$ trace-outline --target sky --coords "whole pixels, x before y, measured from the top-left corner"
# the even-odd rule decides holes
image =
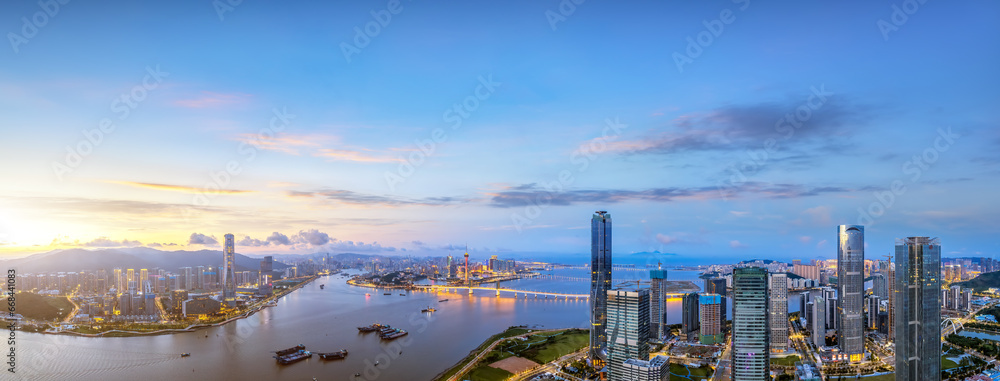
[[[835,258],[837,224],[864,224],[869,259],[891,253],[896,237],[939,236],[946,256],[995,256],[998,251],[1000,160],[1000,4],[991,1],[697,2],[506,1],[502,2],[378,1],[337,2],[218,1],[63,3],[3,2],[0,18],[0,156],[0,257],[70,248],[151,247],[166,250],[218,249],[225,233],[235,234],[238,252],[250,254],[340,252],[398,255],[473,254],[505,257],[560,256],[585,261],[589,252],[589,223],[594,211],[607,210],[613,218],[613,251],[617,257],[653,251],[662,262],[728,262],[750,258]]]

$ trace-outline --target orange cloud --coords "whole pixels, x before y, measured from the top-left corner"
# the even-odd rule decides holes
[[[374,163],[381,163],[398,162],[402,161],[400,158],[383,155],[377,155],[355,150],[337,149],[320,149],[314,156],[327,158],[331,160],[340,161],[365,162]]]
[[[223,194],[236,194],[251,193],[255,191],[243,190],[228,190],[224,189],[220,190],[175,185],[152,183],[121,181],[111,181],[111,183],[151,189],[180,192],[189,193],[205,193],[212,194],[216,193]]]

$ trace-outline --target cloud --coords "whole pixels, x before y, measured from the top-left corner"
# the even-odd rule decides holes
[[[274,232],[266,238],[266,242],[270,244],[279,245],[290,245],[291,241],[288,236],[285,235],[278,232]]]
[[[82,246],[87,247],[98,247],[102,248],[123,247],[131,247],[142,246],[142,243],[138,241],[131,241],[124,239],[121,241],[116,241],[112,240],[107,237],[102,236],[95,239],[89,242],[83,243]]]
[[[330,236],[326,233],[320,232],[316,229],[312,229],[307,231],[300,231],[297,236],[302,241],[306,242],[314,246],[321,246],[326,244],[330,242],[331,240]]]
[[[817,249],[821,249],[825,246],[828,241],[824,239],[824,240],[819,241],[816,246]]]
[[[733,248],[744,248],[749,247],[737,240],[733,240],[731,241],[730,242],[730,246]]]
[[[848,103],[840,97],[831,98],[818,109],[813,110],[808,120],[795,129],[792,137],[787,137],[787,130],[776,127],[781,120],[801,106],[811,94],[802,97],[779,102],[724,106],[705,112],[684,114],[672,120],[671,125],[642,139],[608,142],[609,151],[630,154],[674,154],[699,151],[742,150],[752,148],[761,148],[766,139],[773,138],[784,143],[793,142],[798,145],[808,143],[827,148],[834,144],[832,138],[848,138],[852,127],[868,119],[871,113],[868,107]],[[793,126],[786,122],[785,126]]]
[[[679,239],[674,237],[669,236],[662,234],[656,234],[655,239],[662,244],[667,245],[675,243],[679,241]]]
[[[362,205],[403,206],[407,206],[420,205],[424,206],[443,205],[448,205],[466,201],[467,199],[455,197],[444,197],[408,198],[396,196],[387,196],[361,193],[345,190],[323,190],[319,191],[287,191],[288,197],[319,197],[345,204]]]
[[[174,243],[154,243],[156,242],[146,245],[149,247],[161,247],[178,246],[178,244]]]
[[[239,105],[248,103],[251,99],[252,95],[240,93],[225,94],[206,91],[202,91],[199,96],[187,99],[176,100],[172,103],[177,106],[189,108],[216,108],[234,105]]]
[[[262,240],[252,238],[248,236],[245,236],[236,243],[237,246],[252,247],[268,246],[270,242],[264,241],[260,241]]]
[[[110,181],[113,183],[151,189],[188,193],[205,194],[236,194],[251,193],[255,191],[242,190],[210,189],[192,187],[176,185],[124,181]]]
[[[334,136],[317,134],[309,135],[296,135],[284,133],[278,133],[273,135],[253,134],[241,134],[237,136],[236,140],[243,143],[250,144],[259,149],[280,152],[292,155],[300,155],[300,150],[321,147],[324,142],[338,139]]]
[[[748,182],[732,187],[717,187],[713,186],[652,188],[643,190],[568,190],[560,192],[550,192],[531,184],[508,188],[496,192],[486,193],[490,198],[490,206],[501,208],[518,207],[538,204],[564,206],[579,203],[600,203],[607,204],[630,201],[665,202],[684,200],[699,200],[726,199],[746,195],[777,199],[781,199],[814,196],[830,193],[842,193],[873,189],[873,187],[853,188],[830,186],[809,186],[797,184],[773,184],[757,182]]]
[[[811,242],[812,238],[813,237],[807,236],[803,236],[799,237],[800,242],[804,243],[802,244],[807,244]]]
[[[402,158],[379,154],[374,154],[358,150],[342,149],[319,149],[313,156],[325,158],[332,161],[344,161],[368,163],[382,163],[403,162]],[[372,150],[363,150],[367,152]]]
[[[199,233],[192,233],[187,244],[192,245],[217,245],[218,241],[216,238]]]

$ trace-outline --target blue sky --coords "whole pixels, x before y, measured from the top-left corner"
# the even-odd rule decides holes
[[[0,18],[7,45],[0,47],[0,163],[0,252],[6,256],[69,247],[149,246],[170,249],[210,247],[228,231],[239,236],[245,253],[371,252],[414,255],[455,253],[467,243],[477,255],[585,255],[589,249],[589,218],[594,210],[608,210],[613,215],[615,253],[661,251],[674,261],[834,257],[836,224],[865,223],[870,258],[889,253],[895,238],[916,235],[940,236],[948,256],[996,254],[1000,134],[996,105],[1000,103],[1000,6],[992,2],[773,2],[747,1],[584,3],[548,1],[474,2],[370,1],[341,4],[244,1],[220,14],[211,2],[62,3],[52,17],[36,2],[4,3]],[[88,147],[86,131],[97,129],[105,118],[116,126],[77,163],[66,157]],[[131,92],[142,100],[114,101]],[[355,28],[378,33],[359,38]]]

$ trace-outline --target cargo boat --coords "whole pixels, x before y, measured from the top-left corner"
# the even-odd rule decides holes
[[[388,327],[377,323],[369,326],[361,327],[357,327],[360,332],[366,333],[370,332],[374,332],[386,327]]]
[[[407,335],[408,333],[407,331],[395,328],[392,328],[387,326],[379,331],[379,335],[381,339],[386,340],[391,340]]]
[[[325,288],[325,284],[321,284],[320,287],[321,290]]]
[[[327,353],[317,353],[321,359],[326,360],[344,359],[347,356],[348,352],[345,348],[340,351]]]
[[[277,356],[283,356],[295,353],[301,350],[305,350],[305,346],[302,344],[297,345],[297,346],[281,350],[275,352]]]
[[[423,313],[430,312],[435,312],[436,310],[436,309],[432,307],[428,307],[424,309],[423,308],[421,312],[425,312]]]
[[[313,354],[310,351],[300,350],[295,353],[284,355],[278,356],[274,356],[277,360],[277,362],[283,365],[287,365],[312,357]]]

